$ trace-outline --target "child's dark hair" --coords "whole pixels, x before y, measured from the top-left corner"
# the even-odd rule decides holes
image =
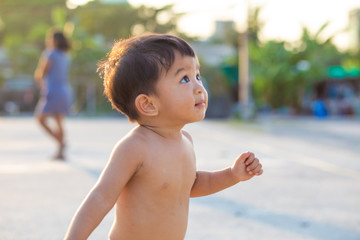
[[[111,51],[107,54],[107,59],[99,63],[98,71],[103,79],[104,91],[114,108],[128,117],[130,121],[138,119],[138,113],[135,106],[135,99],[140,94],[156,94],[155,88],[155,84],[163,70],[168,71],[174,62],[176,49],[181,55],[195,57],[193,49],[183,40],[175,36],[158,34],[146,34],[116,42]]]

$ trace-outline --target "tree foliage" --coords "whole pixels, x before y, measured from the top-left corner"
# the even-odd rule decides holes
[[[351,60],[347,54],[339,52],[331,40],[333,36],[323,40],[322,35],[329,23],[325,23],[318,31],[312,34],[307,27],[303,27],[301,37],[298,41],[291,43],[276,40],[262,41],[258,38],[264,24],[258,19],[262,8],[258,7],[249,10],[248,17],[248,42],[251,86],[254,102],[259,107],[266,105],[276,109],[282,107],[290,107],[298,112],[302,112],[302,100],[305,93],[311,90],[314,84],[318,81],[324,80],[327,76],[327,71],[330,66],[336,65],[340,65],[346,61],[350,65],[356,63],[356,54],[353,54]],[[236,67],[239,64],[237,56],[235,60],[228,60],[223,64]],[[233,40],[234,44],[237,48],[237,43]],[[239,36],[238,32],[235,36]]]
[[[315,34],[311,34],[309,30],[304,27],[301,39],[293,46],[289,46],[289,44],[284,42],[269,41],[263,44],[256,44],[252,40],[250,46],[250,55],[251,67],[253,78],[253,86],[256,102],[259,104],[269,104],[275,108],[286,106],[291,107],[298,111],[301,110],[302,99],[306,91],[310,90],[315,82],[325,79],[327,76],[327,69],[333,65],[340,65],[344,57],[331,42],[331,37],[323,41],[319,37],[328,24],[324,24]]]
[[[55,26],[67,33],[72,42],[71,56],[72,60],[71,80],[79,97],[79,110],[86,102],[86,89],[89,84],[96,87],[100,106],[103,102],[101,82],[96,72],[98,60],[103,59],[115,40],[146,32],[171,33],[190,40],[185,34],[178,31],[177,22],[182,15],[174,13],[172,5],[156,8],[144,6],[134,7],[126,3],[118,4],[105,4],[98,0],[92,1],[85,5],[72,9],[66,8],[66,0],[0,0],[0,44],[6,52],[7,58],[7,64],[0,64],[0,85],[2,79],[17,77],[21,75],[32,75],[44,46],[45,34],[49,28]],[[288,106],[300,111],[302,96],[312,87],[315,82],[322,80],[327,76],[327,69],[332,65],[360,66],[359,53],[340,53],[331,41],[331,37],[324,40],[321,36],[329,24],[325,24],[315,33],[311,33],[307,28],[303,27],[301,39],[294,43],[289,43],[281,41],[261,41],[259,34],[265,24],[259,20],[262,7],[256,7],[248,11],[248,24],[250,73],[252,82],[252,95],[257,106],[269,105],[273,108]],[[238,78],[233,81],[226,80],[227,76],[219,70],[207,65],[204,60],[202,73],[208,80],[210,92],[215,96],[221,94],[232,94],[230,85]],[[227,29],[222,39],[212,39],[238,48],[239,33],[234,29]],[[238,57],[224,61],[222,68],[237,73]]]
[[[187,36],[177,30],[177,22],[181,15],[174,13],[172,4],[158,9],[152,7],[142,6],[135,8],[127,3],[105,4],[98,0],[92,1],[85,5],[72,9],[66,8],[66,0],[0,0],[0,44],[6,51],[8,62],[6,72],[0,64],[0,79],[17,77],[21,75],[31,76],[36,66],[41,53],[44,48],[45,35],[49,28],[56,27],[65,32],[71,40],[72,44],[71,56],[72,60],[71,80],[78,98],[78,108],[82,108],[86,101],[85,97],[87,85],[95,85],[99,96],[102,94],[101,82],[96,72],[98,60],[103,59],[115,40],[146,32],[171,33],[184,37]]]

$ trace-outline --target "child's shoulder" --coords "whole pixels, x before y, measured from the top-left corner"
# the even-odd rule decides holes
[[[139,128],[134,128],[116,144],[115,148],[117,148],[124,149],[128,151],[132,149],[144,149],[146,146],[148,142],[146,139],[146,135],[141,132],[143,131],[139,131]]]
[[[112,160],[119,161],[126,161],[130,159],[134,164],[142,164],[142,160],[143,161],[145,156],[147,156],[149,151],[148,142],[144,136],[135,129],[131,131],[125,136],[122,139],[117,142],[112,151],[111,158]]]

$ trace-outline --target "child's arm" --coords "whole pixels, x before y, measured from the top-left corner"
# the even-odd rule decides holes
[[[245,181],[250,179],[256,175],[260,175],[263,173],[262,166],[258,160],[253,153],[248,152],[242,154],[237,158],[232,167],[227,168],[222,170],[211,172],[197,171],[196,179],[192,188],[191,193],[191,197],[198,197],[207,195],[215,193],[231,186],[241,181]]]
[[[131,177],[134,175],[141,164],[141,158],[139,149],[135,149],[136,143],[129,141],[126,143],[120,143],[114,150],[107,165],[97,183],[88,195],[75,214],[65,237],[66,240],[75,239],[87,239],[94,229],[95,229],[105,216],[112,208],[116,202],[122,190]]]

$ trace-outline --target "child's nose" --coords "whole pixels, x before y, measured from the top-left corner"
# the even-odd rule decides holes
[[[206,92],[206,91],[202,83],[202,82],[197,80],[195,83],[195,93],[200,94]]]

